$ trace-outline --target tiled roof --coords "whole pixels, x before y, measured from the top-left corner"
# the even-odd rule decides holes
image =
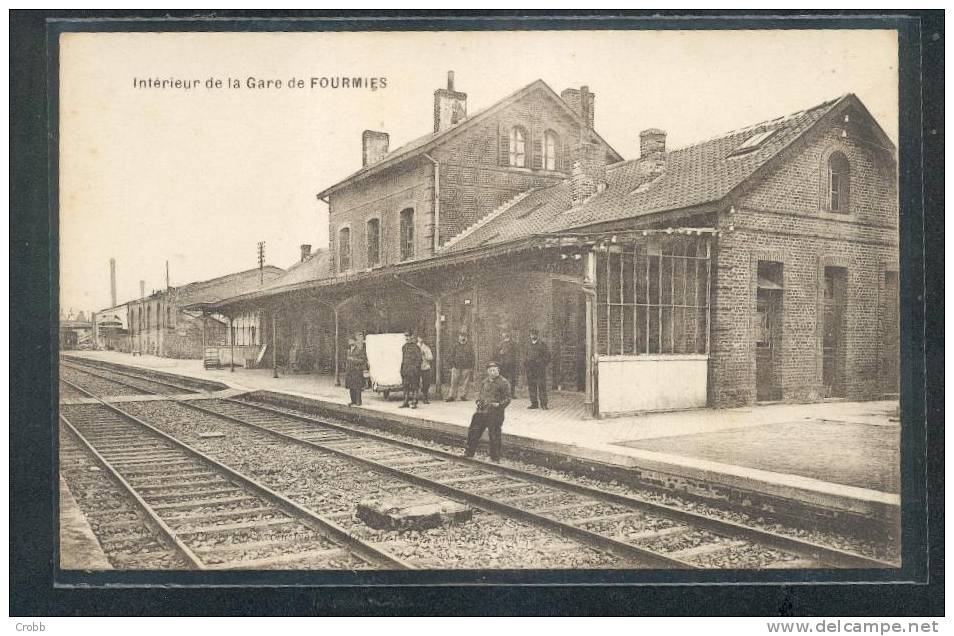
[[[181,307],[192,305],[213,303],[220,300],[261,288],[259,268],[230,274],[210,280],[191,283],[177,288],[176,293],[177,304]],[[266,285],[284,273],[283,269],[269,265],[265,265],[262,273]]]
[[[510,95],[481,110],[477,111],[445,130],[426,134],[391,151],[375,163],[365,166],[319,193],[317,197],[322,198],[349,182],[362,178],[387,166],[427,151],[435,143],[456,133],[538,88],[545,90],[547,94],[566,110],[568,114],[582,124],[580,117],[542,80],[538,79]],[[620,155],[594,131],[595,136],[606,145],[610,152],[621,159]]]
[[[267,291],[307,281],[325,278],[332,275],[330,253],[328,249],[318,249],[303,261],[298,262],[288,268],[284,273],[267,284],[261,291]]]
[[[531,193],[484,225],[448,242],[441,253],[451,253],[514,240],[540,233],[569,230],[594,224],[647,215],[657,212],[681,209],[720,200],[801,135],[845,98],[843,97],[787,116],[764,122],[686,147],[667,151],[663,167],[651,160],[631,160],[607,166],[607,188],[579,206],[573,208],[570,180]],[[753,150],[740,154],[733,154],[747,140],[770,129],[775,131]]]

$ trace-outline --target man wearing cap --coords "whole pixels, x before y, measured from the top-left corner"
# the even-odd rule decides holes
[[[409,405],[416,410],[418,403],[417,393],[420,382],[422,360],[421,351],[416,344],[414,336],[410,333],[405,333],[406,342],[402,349],[402,362],[400,370],[403,388],[404,401],[400,408],[407,408]]]
[[[449,358],[451,369],[451,381],[450,392],[444,401],[455,401],[458,397],[458,389],[460,386],[460,399],[466,400],[469,389],[471,374],[475,364],[474,352],[468,341],[466,333],[460,332]]]
[[[511,392],[509,382],[500,376],[500,371],[496,362],[488,362],[487,367],[487,376],[481,384],[476,402],[477,410],[473,415],[468,433],[467,447],[464,453],[464,457],[473,457],[485,429],[488,429],[490,458],[495,463],[499,462],[501,454],[502,438],[502,427],[504,420],[504,412],[511,399]]]
[[[530,339],[526,353],[526,371],[530,402],[529,409],[548,409],[548,400],[546,382],[546,368],[550,361],[550,354],[547,346],[539,337],[538,329],[529,329]]]
[[[512,341],[508,329],[503,329],[501,336],[501,342],[498,344],[496,360],[499,364],[501,376],[507,380],[511,386],[511,398],[515,398],[517,359],[517,354],[515,345]]]

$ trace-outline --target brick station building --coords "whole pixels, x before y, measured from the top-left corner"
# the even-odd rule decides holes
[[[550,382],[553,388],[578,393],[597,416],[651,410],[747,404],[757,401],[808,401],[831,397],[871,399],[898,392],[898,217],[895,148],[861,102],[850,94],[814,107],[679,149],[667,149],[665,132],[652,128],[639,133],[640,158],[626,161],[595,132],[595,98],[586,87],[556,93],[539,80],[478,113],[467,116],[466,95],[456,90],[450,73],[447,87],[434,92],[434,131],[391,152],[385,132],[365,131],[362,138],[363,168],[317,195],[329,204],[329,248],[313,265],[277,278],[268,288],[221,301],[209,307],[226,314],[264,312],[275,334],[274,364],[296,365],[282,335],[313,355],[305,366],[318,371],[342,369],[346,334],[414,330],[435,346],[439,376],[448,377],[442,356],[461,330],[471,335],[479,365],[493,357],[501,330],[508,329],[517,343],[526,343],[529,328],[536,327],[554,352]]]

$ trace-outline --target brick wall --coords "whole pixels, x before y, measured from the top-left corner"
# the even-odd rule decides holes
[[[717,407],[751,403],[755,398],[755,341],[757,270],[759,260],[783,263],[784,276],[781,365],[779,376],[784,400],[798,401],[814,400],[824,396],[822,381],[822,322],[824,295],[824,268],[830,266],[847,268],[846,347],[846,390],[848,399],[875,399],[882,394],[883,365],[881,311],[885,265],[898,262],[898,247],[895,173],[891,159],[869,144],[843,137],[832,129],[766,178],[735,205],[735,214],[725,214],[719,221],[724,231],[716,241],[710,367],[710,402]],[[851,200],[849,214],[834,214],[824,211],[827,156],[836,149],[845,153],[851,165]]]
[[[399,216],[402,209],[414,208],[414,233],[415,257],[431,254],[433,231],[433,165],[424,158],[417,158],[358,182],[332,195],[329,218],[329,246],[332,256],[332,272],[338,272],[338,233],[342,227],[351,227],[351,272],[367,269],[367,221],[373,218],[381,219],[380,265],[400,263],[400,227]]]
[[[532,188],[551,185],[567,178],[580,132],[574,120],[540,90],[511,104],[496,115],[456,134],[428,154],[439,162],[440,184],[440,243],[444,243],[519,193]],[[432,161],[419,157],[345,187],[330,197],[329,246],[334,256],[333,271],[337,271],[338,233],[342,227],[351,227],[351,271],[367,269],[366,224],[372,217],[381,219],[381,265],[400,262],[399,215],[401,210],[410,207],[415,209],[415,257],[433,254],[434,221],[433,198],[434,190]],[[526,168],[509,167],[509,129],[518,125],[526,129]],[[548,129],[557,134],[556,171],[543,170],[543,136]]]
[[[572,151],[579,139],[579,128],[564,111],[540,93],[534,93],[514,103],[494,117],[486,120],[450,140],[430,154],[441,163],[440,196],[441,200],[440,223],[441,243],[445,242],[517,194],[531,188],[551,185],[566,177],[571,167]],[[509,131],[514,126],[521,126],[526,132],[526,168],[509,167]],[[555,132],[558,139],[556,151],[556,171],[543,170],[543,135],[548,130]]]

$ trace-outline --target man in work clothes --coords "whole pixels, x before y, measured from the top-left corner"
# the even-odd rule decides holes
[[[483,381],[480,386],[476,402],[477,410],[472,417],[469,429],[466,449],[464,453],[464,457],[473,457],[485,429],[487,429],[489,438],[489,448],[491,461],[498,463],[501,455],[502,439],[502,428],[505,410],[510,401],[511,390],[508,382],[500,376],[500,372],[496,362],[489,362],[487,366],[487,376]]]
[[[423,336],[419,335],[417,338],[417,345],[421,352],[421,399],[425,404],[429,404],[428,392],[433,380],[433,373],[432,364],[434,357],[431,349],[424,340]]]
[[[400,370],[402,381],[404,401],[400,408],[406,408],[410,406],[416,409],[418,404],[417,392],[420,382],[422,355],[411,333],[405,333],[406,341],[402,349],[402,362]]]
[[[349,337],[348,341],[349,347],[346,360],[346,375],[345,382],[350,394],[350,401],[349,406],[362,406],[362,391],[365,386],[365,381],[364,372],[368,366],[367,358],[363,349],[354,337]]]
[[[539,337],[538,329],[530,329],[530,342],[527,349],[526,358],[526,370],[530,402],[529,409],[548,409],[548,400],[546,382],[546,368],[550,360],[550,354],[547,346]]]
[[[461,390],[460,399],[466,400],[475,360],[473,350],[469,344],[466,334],[460,333],[451,353],[450,361],[451,369],[451,383],[450,392],[445,401],[455,401],[458,397],[458,386]]]
[[[516,380],[517,354],[515,344],[511,340],[509,332],[505,329],[502,333],[502,339],[498,346],[496,359],[500,366],[500,375],[507,380],[511,387],[511,398],[515,398]]]

